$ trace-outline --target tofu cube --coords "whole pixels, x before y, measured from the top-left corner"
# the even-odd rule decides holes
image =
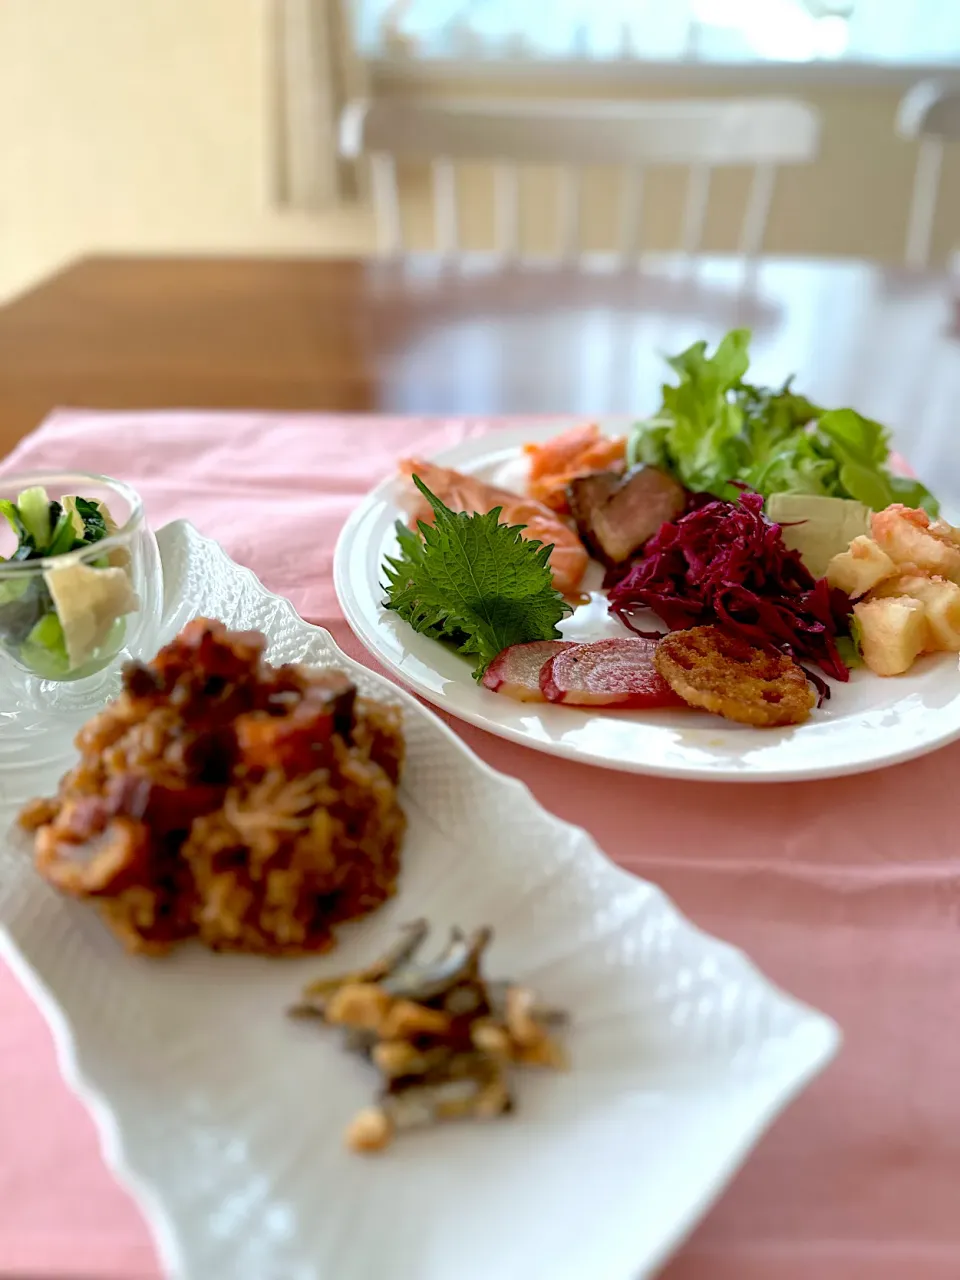
[[[919,600],[906,596],[896,596],[863,601],[854,606],[854,616],[859,624],[862,655],[866,666],[878,676],[894,676],[906,672],[919,654],[923,652],[928,640],[928,625],[924,606]]]
[[[826,577],[830,586],[838,588],[854,599],[865,595],[881,582],[897,573],[897,565],[871,538],[861,535],[853,539],[847,551],[835,555],[827,565]]]

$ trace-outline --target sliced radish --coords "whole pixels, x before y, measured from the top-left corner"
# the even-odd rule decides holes
[[[491,663],[483,677],[483,685],[493,691],[520,701],[544,701],[540,685],[540,673],[544,663],[565,649],[576,647],[572,642],[558,641],[541,641],[511,646],[501,652]]]
[[[567,648],[545,663],[540,674],[540,689],[549,702],[588,706],[615,706],[625,708],[654,708],[686,705],[654,668],[653,657],[658,641],[639,638],[613,638]]]

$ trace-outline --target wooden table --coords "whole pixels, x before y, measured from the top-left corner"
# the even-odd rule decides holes
[[[506,271],[481,258],[454,269],[423,258],[400,263],[317,260],[91,258],[78,263],[0,311],[0,456],[57,404],[108,407],[251,407],[435,414],[572,413],[642,413],[653,407],[664,368],[659,356],[742,323],[753,328],[756,376],[776,381],[797,370],[802,390],[832,407],[847,403],[889,424],[916,468],[946,498],[960,507],[960,451],[953,439],[954,405],[960,402],[960,355],[946,279],[888,272],[857,262],[777,261],[762,264],[752,281],[735,260],[709,259],[690,266],[667,258],[630,271],[536,267]]]

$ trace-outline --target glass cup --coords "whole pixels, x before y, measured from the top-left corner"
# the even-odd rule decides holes
[[[162,573],[156,539],[146,523],[141,498],[126,484],[100,475],[64,471],[0,476],[0,498],[15,503],[23,491],[42,486],[51,500],[78,497],[103,504],[107,534],[92,545],[48,558],[11,560],[18,537],[5,519],[0,518],[0,624],[0,713],[21,710],[93,709],[105,702],[118,688],[120,666],[131,659],[152,657],[157,647],[162,609]]]

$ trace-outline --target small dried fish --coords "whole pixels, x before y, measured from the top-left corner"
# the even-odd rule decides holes
[[[357,982],[345,984],[330,996],[326,1009],[326,1021],[334,1025],[342,1025],[347,1027],[379,1032],[382,1024],[390,1012],[394,1003],[381,986],[374,982]]]
[[[381,1097],[380,1104],[396,1130],[421,1127],[447,1120],[469,1117],[492,1118],[511,1109],[512,1103],[501,1066],[481,1053],[463,1053],[452,1056],[447,1064],[445,1078],[417,1080],[406,1079],[394,1080]]]
[[[426,1077],[443,1071],[451,1056],[451,1050],[445,1044],[425,1049],[419,1049],[405,1040],[392,1041],[382,1041],[376,1044],[371,1053],[372,1062],[388,1080],[412,1076]]]
[[[374,1031],[358,1028],[345,1028],[344,1045],[348,1052],[351,1052],[370,1060],[374,1049],[379,1042],[378,1034]]]
[[[486,991],[492,1013],[502,1021],[506,1019],[508,993],[515,984],[503,980],[486,983]],[[542,1004],[536,1001],[529,1012],[540,1023],[549,1027],[562,1027],[569,1024],[569,1016],[565,1011]]]
[[[400,938],[384,955],[362,970],[318,980],[308,985],[304,990],[302,1003],[293,1007],[291,1011],[309,1008],[323,1017],[326,1000],[344,985],[358,983],[379,983],[411,960],[422,945],[429,933],[429,923],[424,919],[418,919],[403,927]]]
[[[470,1115],[477,1099],[484,1087],[482,1081],[469,1077],[442,1081],[413,1084],[399,1093],[386,1095],[379,1104],[390,1119],[395,1130],[402,1130],[431,1125],[443,1119],[461,1118]]]
[[[550,1030],[566,1022],[563,1012],[541,1005],[533,989],[510,982],[488,983],[481,974],[481,961],[493,935],[488,927],[469,935],[454,927],[442,952],[426,964],[416,959],[428,933],[427,923],[419,920],[406,928],[397,943],[379,960],[359,971],[311,984],[289,1013],[343,1027],[346,1048],[366,1058],[381,1073],[382,1087],[378,1103],[357,1113],[345,1136],[351,1150],[371,1152],[386,1148],[398,1132],[459,1118],[492,1119],[514,1109],[506,1072],[517,1066],[565,1069],[566,1057]]]
[[[438,959],[425,967],[408,965],[392,974],[384,981],[384,988],[392,995],[418,1001],[422,1003],[434,1000],[468,979],[477,977],[481,957],[492,937],[492,930],[484,928],[476,931],[471,937],[467,937],[458,929],[453,929],[448,946]]]

